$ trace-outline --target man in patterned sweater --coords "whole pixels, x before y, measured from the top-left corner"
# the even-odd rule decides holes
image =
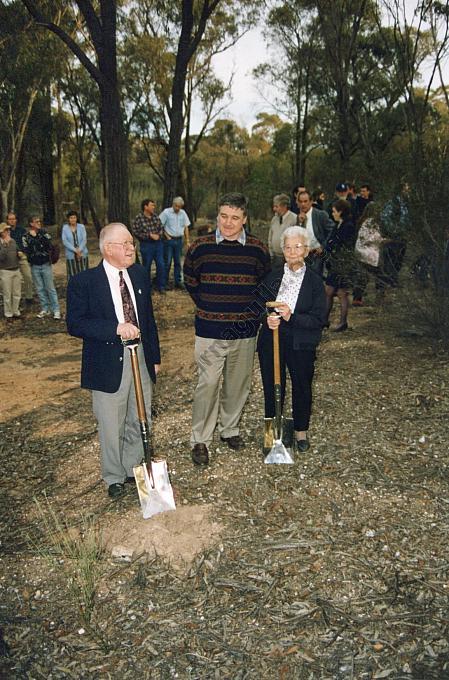
[[[241,193],[229,193],[220,200],[216,231],[198,239],[191,245],[185,257],[184,268],[184,283],[196,306],[195,329],[195,359],[197,363],[199,377],[194,396],[191,441],[193,462],[198,465],[207,465],[209,461],[208,446],[212,440],[214,430],[218,420],[221,439],[232,449],[242,449],[245,445],[239,434],[240,416],[250,391],[256,335],[262,310],[256,299],[256,287],[270,270],[270,257],[267,249],[262,242],[245,232],[244,226],[247,220],[247,200]],[[219,386],[222,377],[221,391]]]

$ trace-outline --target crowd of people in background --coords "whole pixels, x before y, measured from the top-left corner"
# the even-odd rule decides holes
[[[335,297],[340,301],[340,319],[331,329],[338,332],[348,329],[348,312],[351,302],[353,306],[363,305],[368,282],[373,278],[377,302],[384,296],[386,289],[397,286],[406,248],[406,236],[409,229],[408,188],[405,184],[400,193],[383,205],[376,203],[369,184],[362,184],[357,192],[355,185],[348,182],[338,182],[333,196],[329,201],[321,187],[310,192],[304,184],[294,187],[291,195],[280,193],[273,197],[273,213],[267,243],[273,271],[283,268],[285,261],[281,246],[281,236],[290,226],[299,226],[305,229],[310,246],[307,265],[324,278],[327,301],[327,328]],[[53,241],[38,215],[29,216],[27,228],[18,225],[16,214],[9,210],[5,223],[0,223],[0,289],[3,295],[4,316],[11,321],[21,316],[24,306],[31,305],[36,294],[40,307],[37,317],[61,320],[61,312],[53,276]],[[185,210],[182,197],[177,196],[171,206],[158,213],[155,199],[149,198],[142,199],[140,212],[133,221],[130,230],[136,242],[137,256],[149,274],[151,290],[165,295],[173,262],[174,288],[184,289],[181,264],[183,248],[190,245],[190,220]],[[73,210],[68,212],[60,234],[66,262],[67,279],[89,267],[86,229],[77,212]]]
[[[375,201],[370,184],[362,184],[357,192],[355,185],[348,182],[338,182],[335,187],[335,195],[328,201],[322,189],[318,188],[311,192],[303,185],[294,186],[291,196],[280,194],[273,196],[273,215],[268,236],[268,245],[273,269],[282,268],[285,262],[281,249],[281,237],[286,228],[295,224],[306,229],[310,248],[306,263],[324,278],[327,301],[327,317],[325,326],[329,327],[335,296],[340,300],[340,321],[330,329],[339,333],[348,329],[348,313],[351,302],[354,307],[362,306],[370,277],[374,280],[377,303],[383,298],[387,287],[397,287],[399,274],[405,256],[407,235],[409,228],[408,186],[404,184],[398,194],[382,205]]]
[[[41,308],[36,317],[42,319],[52,314],[54,320],[61,320],[62,316],[53,276],[52,262],[58,249],[53,242],[49,233],[43,228],[41,218],[37,215],[29,216],[27,229],[18,226],[16,214],[10,210],[7,215],[7,221],[0,224],[0,280],[3,299],[4,316],[8,322],[21,317],[20,303],[23,295],[26,305],[32,305],[35,291]]]

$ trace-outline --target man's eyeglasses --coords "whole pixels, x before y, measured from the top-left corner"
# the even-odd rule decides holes
[[[134,241],[127,241],[123,242],[108,242],[109,244],[114,245],[118,245],[125,249],[128,248],[135,248],[135,244]]]

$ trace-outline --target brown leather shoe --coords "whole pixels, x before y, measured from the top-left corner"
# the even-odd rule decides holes
[[[193,447],[191,455],[193,463],[197,465],[202,465],[206,466],[209,462],[209,455],[208,450],[206,445],[202,443],[198,443]]]
[[[237,435],[229,437],[226,438],[221,436],[220,439],[228,445],[231,449],[235,450],[239,450],[245,448],[245,444],[243,440],[240,436],[241,435]]]

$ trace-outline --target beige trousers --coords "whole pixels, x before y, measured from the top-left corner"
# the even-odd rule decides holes
[[[191,441],[192,446],[198,443],[210,444],[218,419],[220,436],[231,437],[239,434],[239,420],[251,388],[256,338],[250,338],[231,340],[220,340],[195,336],[195,358],[198,369],[198,383],[194,394]]]
[[[25,258],[19,260],[20,273],[22,278],[22,290],[24,299],[28,300],[32,300],[34,295],[34,291],[31,271],[29,261]]]
[[[19,269],[15,270],[0,270],[0,275],[2,283],[2,287],[4,308],[4,313],[5,317],[10,318],[14,316],[20,316],[20,311],[19,307],[21,298],[21,278]]]

